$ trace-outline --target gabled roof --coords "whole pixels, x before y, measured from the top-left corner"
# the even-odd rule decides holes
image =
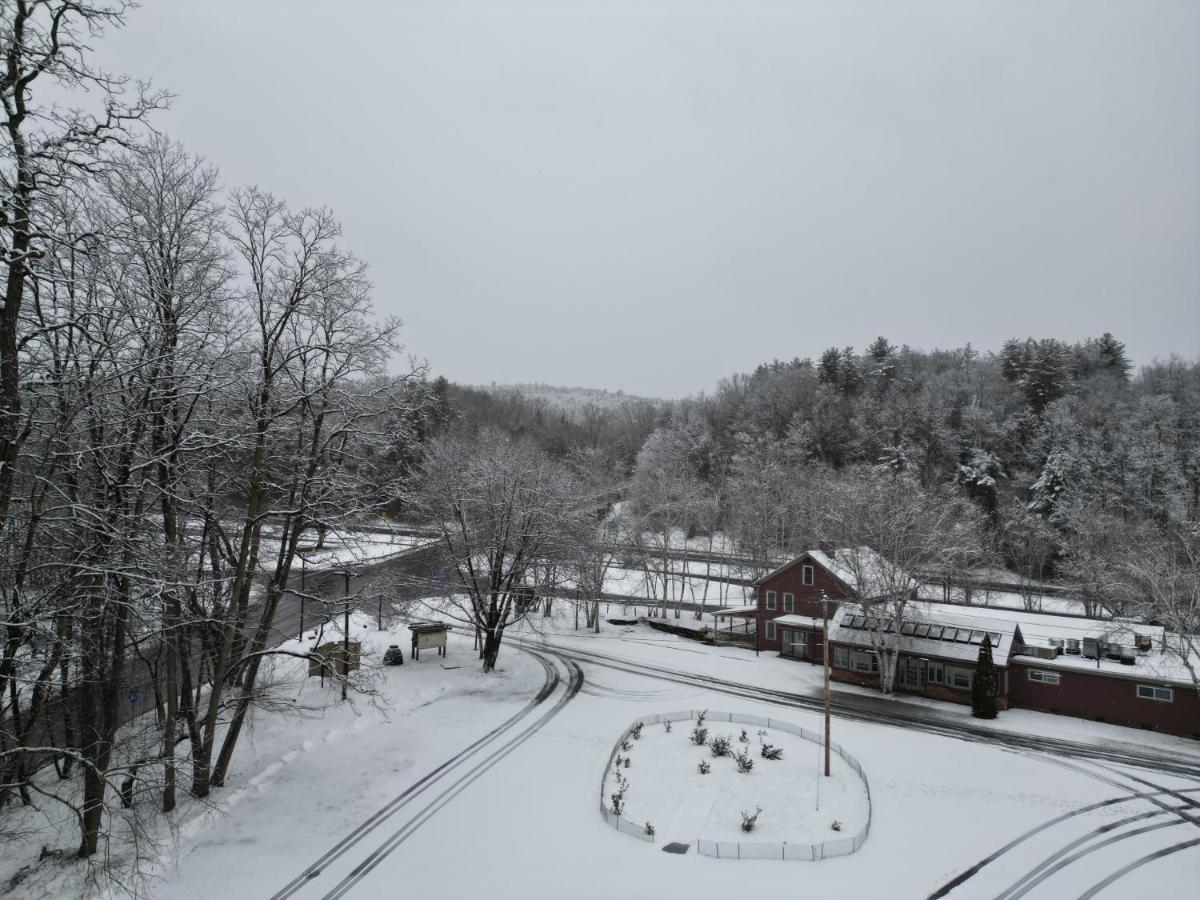
[[[755,586],[762,584],[801,562],[806,560],[818,565],[857,594],[871,596],[880,593],[880,585],[895,581],[895,567],[883,557],[868,546],[838,548],[828,552],[822,549],[810,549],[753,582]]]

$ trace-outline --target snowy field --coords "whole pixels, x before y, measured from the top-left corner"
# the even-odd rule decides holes
[[[662,817],[654,844],[633,839],[606,824],[596,805],[614,742],[635,719],[664,711],[708,708],[778,718],[818,732],[820,712],[749,695],[735,699],[705,684],[702,676],[818,696],[820,668],[730,647],[709,647],[637,626],[575,634],[567,617],[526,633],[521,651],[509,637],[496,676],[479,674],[469,638],[452,634],[448,654],[378,671],[376,698],[340,704],[336,690],[294,672],[280,684],[292,708],[258,712],[229,779],[210,809],[190,801],[180,809],[175,840],[161,834],[150,896],[166,898],[271,897],[291,883],[287,896],[387,898],[398,896],[528,898],[722,898],[776,894],[786,885],[846,897],[921,898],[998,853],[946,896],[953,898],[1123,897],[1139,884],[1165,896],[1191,896],[1200,864],[1199,828],[1178,811],[1190,797],[1200,802],[1200,781],[1116,762],[1025,750],[835,716],[832,736],[861,763],[871,783],[871,834],[857,854],[818,862],[719,859],[662,853],[663,842],[694,837],[692,823],[728,827],[710,812],[753,804],[764,807],[761,828],[821,828],[821,819],[807,819],[816,755],[790,746],[775,767],[723,779],[778,778],[761,800],[741,795],[703,809],[687,768],[636,748],[631,773],[670,769],[632,785],[630,803],[676,805],[679,824]],[[1188,740],[1025,711],[1008,711],[991,725],[996,729],[1073,740],[1115,752],[1155,751],[1200,766],[1200,746]],[[82,896],[77,869],[64,869],[58,879],[30,878],[9,893],[14,898]],[[392,641],[408,647],[406,630],[378,633],[363,620],[351,625],[376,657]],[[37,858],[37,842],[11,843],[0,861],[0,877]],[[969,717],[969,711],[927,701],[895,701],[946,721]],[[548,672],[535,653],[557,674],[557,684],[536,704]],[[666,681],[644,666],[680,676]],[[681,742],[689,767],[699,761]],[[665,730],[641,741],[666,740]]]

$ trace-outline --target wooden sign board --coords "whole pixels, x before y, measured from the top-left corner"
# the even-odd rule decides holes
[[[327,642],[317,647],[310,653],[308,676],[332,676],[336,670],[337,675],[346,675],[346,670],[343,641]],[[360,642],[351,641],[349,645],[349,671],[357,671],[360,667]]]
[[[416,643],[417,649],[421,650],[428,649],[443,649],[446,645],[446,631],[441,630],[437,631],[423,632],[414,635]]]

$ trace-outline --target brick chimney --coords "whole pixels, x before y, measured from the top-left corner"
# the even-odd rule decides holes
[[[820,550],[826,554],[830,559],[834,558],[837,547],[835,543],[826,541],[821,541],[818,545]]]

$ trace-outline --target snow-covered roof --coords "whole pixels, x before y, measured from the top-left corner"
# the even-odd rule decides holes
[[[886,559],[868,546],[836,548],[832,550],[810,549],[773,570],[755,581],[755,585],[764,583],[803,560],[808,560],[820,566],[860,595],[871,597],[879,594],[888,587],[905,581],[898,577],[899,571]]]
[[[995,664],[1000,667],[1006,666],[1018,628],[1016,623],[958,614],[937,613],[931,614],[919,605],[910,605],[902,625],[898,648],[905,654],[971,662],[977,661],[984,635],[990,638]],[[872,624],[872,612],[855,604],[846,604],[839,608],[830,627],[830,642],[861,646],[871,646],[872,631],[879,626]]]
[[[823,620],[819,618],[795,614],[789,614],[777,617],[773,620],[778,626],[787,627],[823,628]]]
[[[746,606],[744,607],[738,607],[719,610],[713,613],[713,618],[732,617],[751,617],[757,614],[757,606]]]

